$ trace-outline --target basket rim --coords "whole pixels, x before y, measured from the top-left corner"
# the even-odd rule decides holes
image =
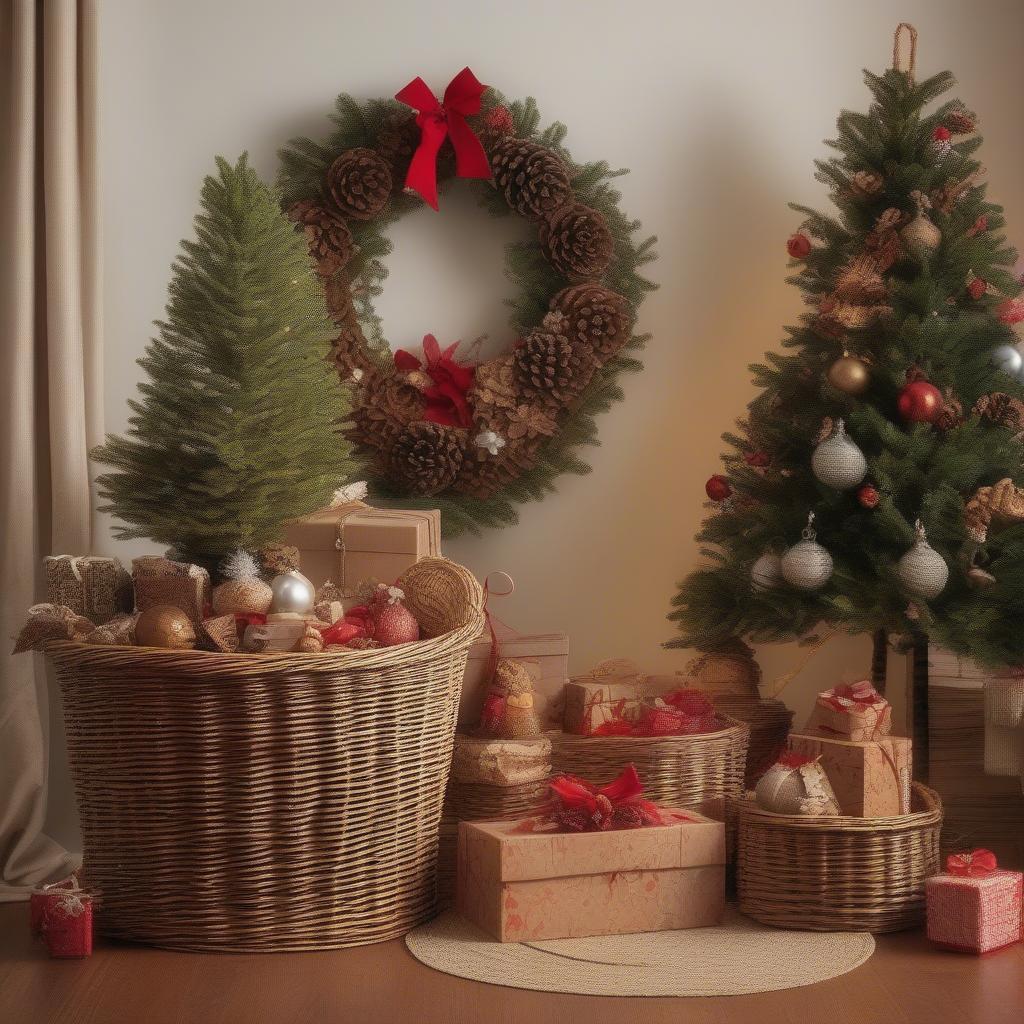
[[[739,811],[742,816],[757,820],[758,826],[788,830],[796,829],[808,832],[853,832],[886,830],[892,832],[929,827],[943,821],[943,803],[938,793],[922,783],[912,782],[912,789],[925,805],[925,809],[898,816],[882,817],[860,817],[848,815],[830,816],[810,816],[785,814],[764,810],[756,805],[753,794],[749,794],[738,802]]]
[[[750,724],[723,713],[717,713],[718,718],[727,723],[725,727],[711,732],[682,734],[659,736],[632,736],[626,735],[586,736],[565,732],[557,729],[545,731],[543,735],[551,738],[552,742],[571,743],[581,746],[591,746],[608,745],[610,741],[619,741],[623,743],[634,743],[646,746],[655,746],[659,744],[674,745],[706,742],[720,740],[732,734],[750,731]]]

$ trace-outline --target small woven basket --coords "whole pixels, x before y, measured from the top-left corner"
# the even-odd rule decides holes
[[[699,809],[711,816],[723,818],[728,802],[743,795],[749,729],[745,724],[727,716],[720,716],[724,727],[716,732],[662,737],[585,737],[563,733],[550,733],[554,773],[570,773],[599,785],[612,781],[629,761],[635,764],[644,786],[644,797],[664,806]]]
[[[423,559],[407,571],[400,584],[427,640],[378,650],[315,654],[240,655],[61,642],[49,645],[63,693],[68,750],[83,830],[85,880],[103,896],[98,926],[107,935],[173,948],[212,951],[251,952],[341,947],[379,941],[403,934],[434,914],[439,825],[467,651],[483,627],[481,587],[467,570],[443,559]]]
[[[779,814],[759,809],[751,799],[740,802],[739,811],[738,891],[740,911],[760,922],[776,927],[801,930],[891,932],[918,926],[925,917],[925,880],[939,871],[939,839],[943,815],[941,800],[935,792],[917,783],[913,785],[911,814],[887,818],[815,817]]]

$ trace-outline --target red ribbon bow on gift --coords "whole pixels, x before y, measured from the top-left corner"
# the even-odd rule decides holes
[[[997,862],[996,857],[992,851],[981,848],[968,852],[964,852],[948,855],[946,863],[947,873],[959,876],[974,877],[985,877],[997,870]]]
[[[421,77],[417,77],[394,96],[397,100],[417,111],[416,121],[421,131],[420,143],[411,160],[404,187],[418,192],[431,207],[437,210],[437,155],[445,139],[450,137],[456,156],[456,173],[458,177],[487,179],[493,175],[482,144],[464,118],[479,113],[483,93],[487,87],[479,82],[467,66],[452,79],[445,91],[443,102],[439,102]]]
[[[823,694],[824,700],[837,710],[843,710],[843,701],[866,706],[872,706],[885,700],[869,680],[862,680],[852,684],[842,684],[827,692],[827,696]]]

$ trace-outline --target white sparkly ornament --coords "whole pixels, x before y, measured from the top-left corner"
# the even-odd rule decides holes
[[[810,591],[819,589],[825,585],[832,575],[833,561],[828,551],[816,541],[816,534],[813,528],[814,512],[808,514],[808,524],[802,532],[802,540],[789,549],[781,558],[781,571],[786,582],[799,589]]]
[[[761,592],[777,588],[782,581],[782,569],[780,556],[770,552],[765,552],[754,563],[751,569],[751,578],[753,589]]]
[[[941,231],[929,218],[927,211],[931,206],[929,199],[919,191],[915,191],[911,194],[917,205],[917,212],[913,219],[900,231],[900,236],[907,250],[920,262],[925,262],[938,248],[942,240]]]
[[[1020,375],[1024,365],[1024,358],[1015,346],[1008,344],[1004,344],[996,348],[992,354],[992,363],[996,369],[1011,375]]]
[[[311,581],[295,570],[290,570],[274,577],[270,585],[273,595],[270,611],[274,614],[287,613],[302,615],[310,612],[314,606],[315,591]]]
[[[492,456],[497,456],[506,445],[505,439],[493,431],[488,430],[482,432],[475,436],[474,443],[479,447],[485,450]]]
[[[928,600],[934,599],[942,592],[948,582],[949,570],[943,558],[928,543],[922,522],[918,519],[915,524],[916,540],[912,547],[901,557],[896,567],[896,575],[903,589],[910,595]]]
[[[817,446],[812,457],[812,469],[818,480],[828,486],[838,490],[848,490],[858,485],[867,474],[867,463],[863,453],[845,432],[843,420],[839,419],[836,423],[832,434]]]

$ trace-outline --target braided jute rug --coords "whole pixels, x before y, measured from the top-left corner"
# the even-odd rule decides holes
[[[871,934],[807,932],[779,930],[760,925],[730,908],[722,925],[697,929],[524,943],[498,943],[450,910],[405,936],[412,955],[426,965],[444,973],[492,984],[542,991],[611,996],[719,996],[756,993],[809,985],[847,973],[867,961],[876,946]]]

